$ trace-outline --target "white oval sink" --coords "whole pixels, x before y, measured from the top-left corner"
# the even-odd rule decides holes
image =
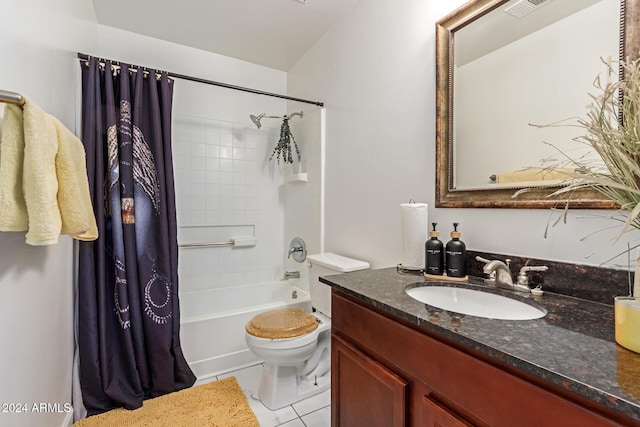
[[[406,293],[411,297],[421,302],[441,309],[463,314],[486,318],[508,320],[528,320],[541,318],[546,315],[546,311],[514,299],[491,293],[464,288],[445,286],[418,286],[405,289]]]

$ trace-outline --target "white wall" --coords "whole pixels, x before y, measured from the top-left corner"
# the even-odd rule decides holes
[[[0,412],[0,425],[23,427],[32,426],[59,426],[68,421],[70,414],[64,413],[64,405],[71,403],[71,378],[73,351],[73,263],[71,238],[62,237],[56,246],[32,247],[24,244],[24,233],[0,233],[0,400],[1,404],[18,403],[27,405],[28,413],[12,413]],[[0,50],[3,56],[3,65],[0,69],[1,88],[27,95],[71,129],[76,130],[76,104],[75,100],[78,66],[75,56],[77,50],[92,50],[95,46],[95,20],[91,3],[83,0],[63,0],[55,2],[38,0],[26,2],[5,2],[2,9],[3,23],[0,27]],[[42,403],[57,405],[63,412],[34,413],[32,405]]]
[[[445,2],[406,0],[401,5],[383,0],[361,0],[350,13],[338,23],[289,70],[288,94],[324,101],[327,107],[326,236],[326,249],[371,262],[373,267],[393,266],[400,261],[401,252],[400,210],[398,205],[412,198],[430,205],[430,221],[436,221],[446,241],[452,222],[461,222],[462,240],[472,249],[590,264],[598,264],[627,247],[623,241],[614,248],[611,243],[616,231],[602,232],[582,242],[582,237],[611,225],[611,220],[579,218],[585,215],[606,215],[601,211],[570,211],[567,225],[561,224],[551,229],[548,239],[542,236],[551,214],[550,210],[434,209],[435,177],[435,22],[462,4],[464,0]],[[590,258],[584,258],[597,248],[597,253]]]

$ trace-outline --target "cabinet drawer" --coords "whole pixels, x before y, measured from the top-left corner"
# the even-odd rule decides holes
[[[440,403],[434,400],[429,396],[423,396],[422,411],[423,427],[472,427],[472,425]]]

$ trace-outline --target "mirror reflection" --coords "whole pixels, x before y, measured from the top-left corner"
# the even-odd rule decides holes
[[[496,186],[517,187],[533,185],[540,180],[562,180],[562,172],[549,174],[534,170],[522,172],[526,167],[540,167],[542,158],[559,157],[558,151],[541,141],[550,142],[575,158],[585,154],[578,152],[581,147],[571,141],[583,131],[570,125],[576,123],[572,118],[584,116],[595,76],[605,74],[604,78],[618,78],[606,75],[606,68],[600,58],[618,59],[619,0],[546,0],[532,7],[528,1],[512,0],[456,32],[453,71],[454,88],[453,109],[453,189],[470,189]],[[547,124],[561,121],[563,126],[544,128],[532,127],[528,123]]]

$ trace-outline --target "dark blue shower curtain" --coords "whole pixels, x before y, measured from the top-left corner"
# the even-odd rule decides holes
[[[89,416],[118,407],[133,409],[140,407],[143,400],[189,387],[194,383],[195,377],[186,362],[180,344],[179,330],[180,326],[177,265],[178,258],[176,214],[171,147],[171,116],[173,83],[164,72],[157,75],[153,70],[146,76],[142,70],[135,72],[125,64],[115,73],[108,61],[103,67],[95,57],[82,63],[82,135],[87,157],[87,169],[100,238],[93,242],[80,242],[79,252],[78,303],[78,346],[80,382],[84,404]]]

